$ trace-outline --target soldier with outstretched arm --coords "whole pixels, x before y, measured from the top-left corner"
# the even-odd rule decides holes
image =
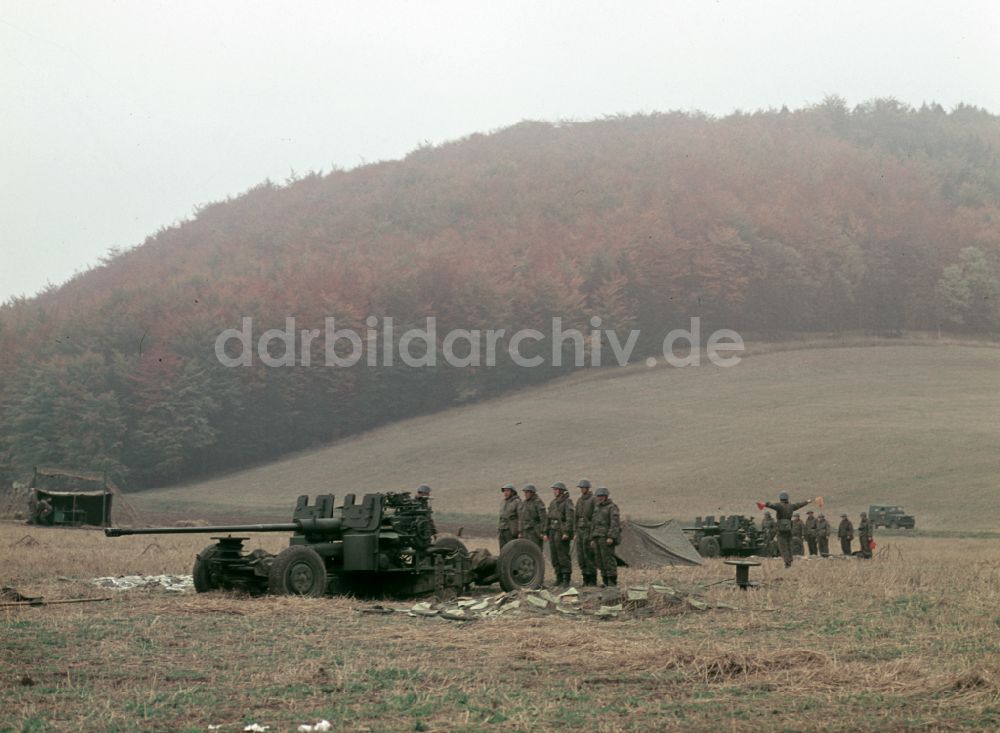
[[[779,495],[779,502],[757,502],[761,509],[766,507],[774,511],[776,516],[776,534],[779,551],[786,567],[790,567],[793,561],[791,548],[792,538],[792,515],[800,508],[812,502],[812,499],[799,502],[791,503],[787,492],[782,491]]]

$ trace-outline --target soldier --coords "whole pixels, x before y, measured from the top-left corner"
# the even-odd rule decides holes
[[[871,544],[872,536],[872,528],[865,512],[861,512],[858,527],[858,536],[861,547],[860,549],[862,558],[872,558]]]
[[[818,544],[819,554],[823,557],[829,557],[829,543],[830,527],[823,513],[818,515],[816,526],[816,535]]]
[[[768,507],[776,512],[776,534],[779,551],[786,567],[790,567],[793,561],[791,548],[792,540],[792,515],[794,511],[808,504],[812,500],[790,503],[788,493],[783,491],[779,495],[779,500],[776,504],[771,502],[765,503],[758,502],[760,508]]]
[[[619,509],[610,499],[610,491],[605,487],[599,487],[595,492],[595,502],[590,533],[590,544],[595,553],[597,565],[601,572],[603,582],[605,586],[617,586],[617,561],[614,551],[614,547],[620,540],[621,529]]]
[[[595,554],[590,545],[590,532],[595,498],[591,490],[591,483],[586,479],[581,479],[576,486],[580,489],[580,495],[575,506],[575,529],[577,562],[581,571],[584,586],[597,586],[597,574]]]
[[[537,496],[536,487],[532,484],[528,484],[523,488],[524,498],[519,507],[519,532],[518,537],[528,539],[533,542],[541,549],[543,545],[547,525],[546,518],[546,511],[544,503]]]
[[[765,511],[761,527],[763,551],[765,556],[773,557],[777,554],[775,540],[776,528],[776,524],[770,512]]]
[[[841,521],[838,528],[838,537],[841,544],[842,554],[846,556],[851,556],[852,552],[851,548],[854,535],[854,528],[846,513],[841,515]]]
[[[36,523],[40,525],[48,525],[52,524],[53,508],[48,498],[42,498],[38,504]]]
[[[551,487],[553,491],[554,497],[548,508],[547,516],[548,520],[548,536],[552,564],[556,575],[556,584],[562,586],[569,586],[571,581],[572,569],[571,549],[575,526],[575,515],[573,503],[563,482],[555,482]]]
[[[805,552],[804,545],[805,526],[801,519],[799,513],[794,513],[792,520],[792,553],[796,556],[804,556]]]
[[[432,538],[436,536],[437,533],[435,524],[431,516],[429,500],[430,501],[431,488],[425,484],[420,484],[416,490],[416,497],[422,507],[428,509],[428,517],[430,532]]]
[[[518,517],[521,501],[517,495],[515,485],[509,483],[501,487],[504,497],[500,510],[498,529],[498,540],[500,549],[508,542],[518,537],[519,527],[519,521]]]
[[[808,510],[805,525],[805,531],[804,535],[808,548],[810,557],[818,554],[817,543],[817,520],[812,510]]]

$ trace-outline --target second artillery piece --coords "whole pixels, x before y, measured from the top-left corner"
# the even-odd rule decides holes
[[[682,528],[690,534],[689,539],[702,557],[746,557],[765,554],[765,539],[752,518],[740,515],[729,515],[716,521],[714,515],[696,519],[695,526]]]
[[[488,585],[498,581],[504,590],[541,587],[544,577],[544,560],[540,549],[527,539],[508,542],[496,558],[487,549],[470,552],[458,538],[444,537],[434,540],[430,504],[424,499],[411,497],[408,492],[367,493],[358,504],[353,493],[345,495],[342,506],[334,507],[334,495],[321,495],[310,505],[308,496],[299,496],[290,523],[199,527],[105,528],[107,537],[149,534],[214,533],[220,535],[195,558],[192,578],[197,592],[225,589],[260,594],[319,596],[329,593],[345,593],[411,596],[432,593],[442,596],[462,592],[472,585]],[[245,553],[243,544],[250,538],[233,533],[292,532],[288,547],[276,555],[260,549]]]

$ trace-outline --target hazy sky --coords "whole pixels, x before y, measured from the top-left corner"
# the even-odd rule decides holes
[[[0,0],[0,301],[59,283],[97,262],[111,247],[132,248],[160,228],[190,217],[195,206],[238,194],[266,179],[281,183],[291,175],[401,157],[423,142],[437,143],[531,119],[589,119],[607,114],[698,109],[720,116],[739,110],[814,104],[835,93],[853,105],[881,95],[914,105],[933,100],[949,109],[961,101],[1000,113],[1000,5],[992,0],[826,2],[753,0],[630,2],[430,2],[342,2],[182,0]]]

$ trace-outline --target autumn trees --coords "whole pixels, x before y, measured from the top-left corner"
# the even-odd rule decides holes
[[[434,315],[440,340],[450,330],[539,328],[558,315],[566,328],[588,330],[592,317],[622,336],[640,330],[633,359],[656,352],[666,332],[699,315],[705,326],[776,338],[807,331],[892,333],[940,329],[994,336],[1000,323],[1000,119],[972,106],[911,108],[889,98],[851,108],[833,96],[812,108],[733,114],[723,119],[675,112],[560,124],[532,122],[414,152],[405,159],[299,178],[280,186],[267,182],[233,199],[204,206],[191,221],[169,228],[62,286],[0,307],[0,471],[12,478],[46,462],[106,471],[136,488],[263,460],[397,419],[551,378],[569,367],[518,368],[503,352],[495,367],[321,366],[286,368],[222,367],[214,355],[215,336],[250,316],[258,330],[281,327],[292,316],[300,328],[322,328],[326,316],[363,333],[369,316],[409,328]]]

